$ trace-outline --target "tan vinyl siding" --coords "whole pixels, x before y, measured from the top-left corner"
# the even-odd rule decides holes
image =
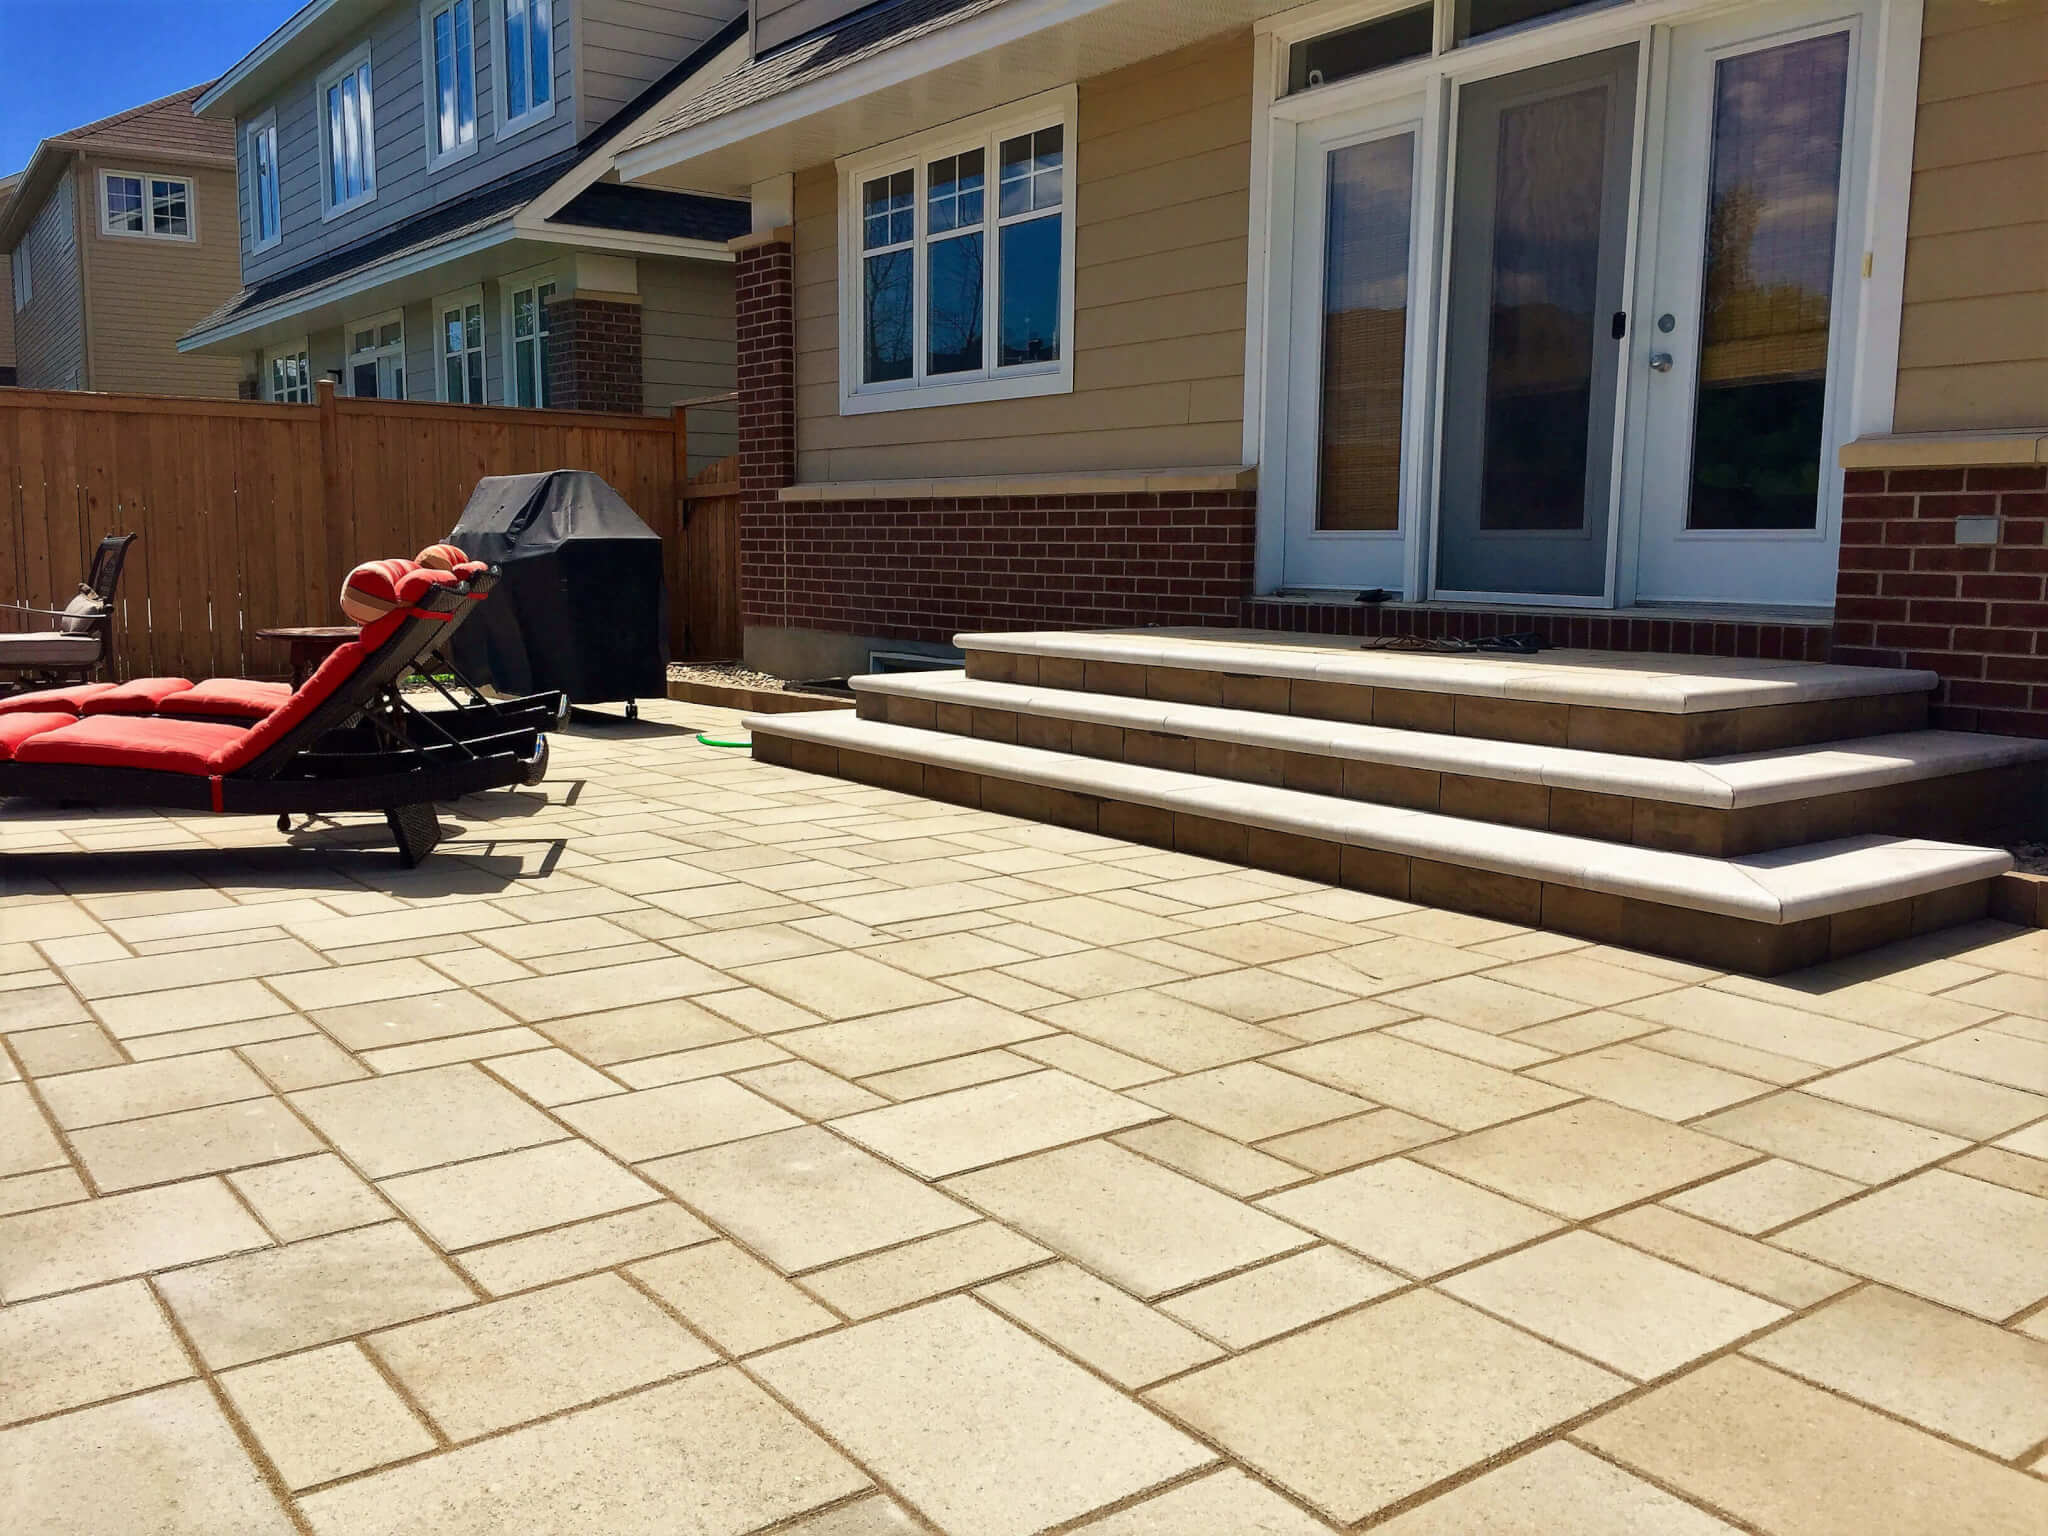
[[[177,339],[240,287],[236,180],[231,169],[201,169],[125,158],[119,161],[83,160],[76,173],[79,196],[84,200],[85,276],[89,305],[90,388],[102,392],[234,398],[245,367],[241,357],[178,353]],[[102,169],[175,175],[194,182],[196,240],[192,242],[102,235],[97,214],[98,172]]]
[[[2048,421],[2048,0],[1928,0],[1922,49],[1895,429],[1901,431],[2038,426]]]
[[[14,316],[18,382],[22,387],[56,389],[85,387],[85,324],[78,249],[73,178],[67,175],[58,180],[16,252],[16,261],[27,251],[34,293],[27,309]]]
[[[840,417],[838,411],[837,173],[828,165],[799,175],[796,196],[798,475],[805,482],[983,474],[1236,465],[1242,454],[1252,44],[1248,33],[1177,52],[1079,85],[1076,152],[1075,388],[1071,394]]]
[[[644,404],[649,413],[665,414],[675,402],[730,392],[734,385],[736,358],[732,273],[731,264],[661,261],[642,257],[637,265],[642,314]],[[714,407],[690,412],[690,467],[694,472],[735,451],[734,420],[731,409]]]
[[[605,122],[672,67],[683,61],[745,9],[744,0],[580,0],[578,11],[580,110],[584,132]]]

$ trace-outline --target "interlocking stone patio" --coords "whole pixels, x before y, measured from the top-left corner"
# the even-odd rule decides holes
[[[2048,935],[1985,923],[1768,983],[769,767],[693,739],[734,716],[668,704],[633,727],[560,736],[549,784],[452,807],[456,838],[407,874],[362,818],[279,837],[267,823],[4,807],[0,831],[0,1498],[9,1530],[113,1536],[416,1533],[1299,1536],[1362,1524],[1404,1536],[1516,1533],[2027,1533],[2048,1532]]]

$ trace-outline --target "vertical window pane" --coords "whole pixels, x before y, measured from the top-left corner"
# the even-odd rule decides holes
[[[1000,366],[1053,362],[1061,357],[1060,314],[1060,277],[1063,218],[1058,214],[1004,226],[1000,231],[999,264]]]
[[[864,335],[863,383],[880,383],[910,379],[913,371],[913,281],[912,252],[905,250],[864,258]]]
[[[931,163],[928,174],[927,233],[933,235],[980,224],[983,220],[985,152],[976,150]]]
[[[432,23],[435,65],[435,97],[437,109],[437,149],[444,153],[453,148],[457,141],[455,44],[453,11],[444,11],[434,15]]]
[[[482,304],[471,303],[467,308],[465,315],[465,345],[471,349],[482,349]]]
[[[1434,8],[1427,3],[1291,46],[1288,90],[1293,93],[1368,73],[1408,59],[1430,55],[1434,46]]]
[[[506,57],[504,63],[506,78],[506,116],[515,118],[525,114],[529,107],[527,96],[527,79],[526,0],[505,0]]]
[[[915,173],[908,170],[865,183],[863,200],[864,248],[872,250],[909,242],[913,238],[915,227],[914,187]]]
[[[984,365],[983,317],[984,307],[985,235],[977,231],[931,244],[928,255],[927,373],[937,375],[981,370]]]
[[[1320,474],[1316,526],[1329,531],[1391,531],[1398,527],[1414,148],[1413,135],[1405,134],[1333,151],[1329,158],[1321,407]]]
[[[153,233],[162,236],[185,237],[190,235],[188,184],[181,181],[153,179],[151,183],[151,226]]]
[[[341,86],[337,83],[328,89],[329,145],[329,202],[337,205],[347,200],[345,163],[346,147],[346,134],[343,117]]]
[[[468,403],[479,404],[484,403],[483,356],[481,350],[474,350],[467,353]]]
[[[460,353],[452,353],[444,359],[445,400],[455,403],[465,402],[463,362]]]
[[[535,391],[535,361],[537,342],[530,338],[517,341],[515,347],[516,397],[519,406],[532,407],[538,403]]]
[[[474,64],[473,54],[474,38],[470,0],[460,0],[454,8],[455,50],[456,113],[458,142],[465,143],[474,142],[476,123]]]
[[[373,147],[374,117],[370,68],[366,62],[356,71],[358,148],[354,170],[359,191],[366,193],[374,191],[371,167],[374,151]]]
[[[1004,141],[1000,147],[1000,215],[1007,217],[1058,206],[1062,199],[1063,171],[1063,127],[1056,126]]]
[[[541,406],[546,407],[552,404],[550,381],[551,343],[548,305],[555,291],[554,283],[541,283],[536,289],[535,318],[538,334],[536,393]]]
[[[1509,108],[1500,114],[1486,391],[1481,527],[1488,530],[1571,530],[1583,527],[1595,333],[1605,334],[1605,316],[1595,317],[1609,93],[1600,86]]]
[[[537,108],[551,100],[552,78],[551,0],[529,0],[530,20],[528,28],[531,52],[531,89],[532,105]]]
[[[1817,521],[1849,43],[1844,32],[1725,59],[1717,63],[1699,370],[1688,526],[1701,529],[1808,529]]]
[[[342,109],[343,141],[339,152],[343,165],[343,200],[353,199],[363,191],[361,179],[362,155],[361,120],[357,77],[353,74],[342,80]]]
[[[1621,0],[1458,0],[1454,31],[1457,41],[1462,41],[1572,11],[1600,9]]]

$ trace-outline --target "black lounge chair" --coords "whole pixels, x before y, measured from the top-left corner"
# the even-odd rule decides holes
[[[43,686],[69,678],[84,683],[107,662],[112,652],[114,600],[128,549],[137,535],[125,534],[103,537],[95,553],[88,578],[64,609],[9,607],[3,612],[56,620],[54,629],[0,633],[0,674],[10,674],[15,686]]]
[[[173,714],[92,707],[108,695],[95,691],[72,710],[31,708],[32,697],[10,698],[0,716],[0,795],[229,814],[302,814],[383,810],[406,867],[416,866],[441,839],[434,803],[491,788],[538,782],[548,762],[544,728],[560,718],[566,704],[559,693],[428,713],[413,708],[397,684],[435,651],[488,572],[471,578],[420,569],[396,583],[397,604],[329,658],[303,685],[259,720],[205,719],[175,714],[178,693],[193,691],[184,679],[157,679],[122,685],[123,703],[168,707]]]

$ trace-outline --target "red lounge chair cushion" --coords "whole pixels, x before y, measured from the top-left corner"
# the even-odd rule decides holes
[[[0,716],[18,712],[37,713],[60,712],[75,715],[86,700],[112,690],[116,685],[109,683],[88,683],[63,688],[41,690],[0,698]]]
[[[438,543],[421,550],[415,558],[416,564],[427,569],[452,572],[469,562],[469,557],[460,548],[448,543]]]
[[[76,717],[68,713],[51,712],[37,713],[19,711],[0,716],[0,762],[11,759],[20,745],[35,735],[76,723]]]
[[[344,685],[363,662],[406,621],[404,611],[395,611],[363,629],[358,639],[333,650],[319,668],[282,704],[247,730],[235,729],[234,739],[225,742],[207,771],[219,774],[233,773],[248,765]]]
[[[415,567],[397,581],[395,591],[398,602],[405,604],[417,603],[435,588],[458,586],[461,578],[451,572]]]
[[[293,691],[287,684],[232,678],[213,678],[202,681],[183,692],[171,694],[159,702],[159,710],[172,714],[217,716],[245,719],[262,719],[289,700]]]
[[[159,710],[163,698],[192,689],[193,685],[190,679],[172,677],[136,679],[93,696],[82,703],[77,712],[83,717],[113,714],[146,715]]]
[[[217,771],[211,765],[217,756],[250,733],[239,726],[204,722],[106,715],[84,718],[30,737],[13,750],[15,762],[130,768],[200,775]]]
[[[400,581],[417,569],[413,562],[399,558],[364,562],[353,569],[345,579],[340,596],[340,606],[345,616],[360,625],[370,624],[390,613],[407,601],[398,591]]]

